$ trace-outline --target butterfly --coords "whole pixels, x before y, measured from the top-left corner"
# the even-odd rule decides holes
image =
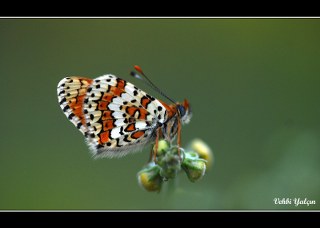
[[[74,76],[63,78],[58,84],[57,89],[58,99],[61,109],[67,117],[80,131],[84,135],[91,152],[95,158],[110,157],[121,157],[130,153],[138,151],[150,143],[155,143],[155,149],[157,147],[159,139],[165,139],[172,142],[177,134],[177,143],[180,148],[181,140],[181,125],[189,123],[191,116],[191,110],[188,101],[185,99],[182,104],[175,102],[159,90],[144,73],[139,66],[134,66],[136,72],[132,70],[131,75],[136,78],[144,80],[155,90],[171,101],[173,104],[168,104],[148,94],[135,86],[131,83],[111,74],[107,74],[93,79],[78,76]]]

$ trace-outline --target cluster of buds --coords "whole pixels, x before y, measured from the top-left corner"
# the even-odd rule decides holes
[[[182,148],[180,148],[180,155],[179,155],[177,146],[171,145],[168,141],[160,140],[158,144],[158,148],[156,154],[156,161],[149,162],[138,174],[138,179],[139,183],[142,187],[148,191],[153,191],[160,192],[163,182],[168,180],[173,179],[183,170],[186,174],[191,183],[201,179],[205,175],[207,167],[212,165],[213,158],[212,153],[209,147],[202,141],[198,139],[196,139],[191,142],[189,147],[185,150]]]

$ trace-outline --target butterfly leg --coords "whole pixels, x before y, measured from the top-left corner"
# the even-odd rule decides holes
[[[158,144],[160,132],[160,128],[158,128],[156,132],[156,137],[155,144],[153,152],[153,160],[156,164],[156,157],[158,149]]]
[[[178,120],[177,133],[177,137],[178,151],[178,155],[181,162],[182,162],[181,153],[180,154],[181,140],[181,124],[180,120]]]
[[[153,162],[153,148],[152,146],[150,153],[148,162],[149,164],[152,160]]]

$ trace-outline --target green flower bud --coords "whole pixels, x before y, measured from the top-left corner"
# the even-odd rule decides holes
[[[158,145],[157,152],[157,156],[161,156],[165,154],[167,151],[168,149],[169,151],[170,146],[169,142],[165,140],[159,140]],[[154,148],[155,150],[155,145]]]
[[[180,158],[177,153],[177,148],[175,147],[173,148],[171,148],[168,150],[166,152],[162,157],[158,157],[158,162],[157,164],[161,167],[160,174],[165,180],[172,179],[176,177],[178,173],[181,169],[181,163]]]
[[[187,152],[189,153],[185,153],[185,158],[182,164],[182,167],[186,173],[188,177],[191,182],[194,182],[200,179],[204,176],[206,169],[206,162],[204,159],[198,158],[198,156],[193,152]]]
[[[143,169],[137,174],[138,180],[141,187],[150,192],[160,192],[163,182],[170,179],[174,179],[182,169],[186,172],[188,178],[192,183],[202,178],[206,172],[207,164],[212,164],[213,158],[212,153],[209,147],[202,141],[198,139],[192,141],[189,147],[188,152],[181,148],[180,151],[180,157],[178,154],[178,146],[170,144],[172,143],[165,140],[159,140],[157,147],[156,156],[155,161],[151,162]],[[153,149],[155,150],[155,146]]]
[[[160,174],[164,179],[172,179],[176,177],[178,173],[181,169],[181,166],[180,161],[178,156],[166,156],[162,161],[161,167]]]
[[[160,173],[160,167],[152,162],[145,168],[140,171],[137,176],[138,177],[138,181],[141,187],[148,191],[153,192],[160,192],[162,185],[163,181],[162,178],[159,173]]]
[[[199,139],[195,139],[191,142],[190,146],[192,151],[194,151],[198,153],[200,158],[205,159],[207,162],[207,168],[211,167],[214,159],[213,158],[213,154],[210,148],[206,143]]]

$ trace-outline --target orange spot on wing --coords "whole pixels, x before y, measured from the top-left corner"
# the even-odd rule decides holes
[[[138,131],[134,133],[130,136],[135,139],[139,138],[144,135],[144,131]]]
[[[139,116],[138,119],[146,119],[146,118],[149,113],[146,109],[142,108],[132,107],[128,107],[127,106],[126,111],[131,117],[137,118],[134,116],[137,110],[139,112]]]
[[[109,133],[111,132],[107,131],[100,134],[100,139],[101,143],[105,143],[109,141]]]
[[[108,106],[109,102],[104,101],[100,101],[98,105],[98,109],[101,110],[108,110],[107,104]]]
[[[147,114],[149,114],[149,113],[146,109],[140,108],[139,109],[139,114],[140,112],[139,119],[141,119],[145,120],[147,118]]]
[[[81,118],[81,122],[84,126],[85,122],[85,119],[83,117],[83,113],[82,109],[83,105],[84,95],[80,95],[82,96],[78,96],[77,99],[73,99],[71,103],[69,103],[69,107],[70,107],[74,115],[76,115],[80,120]]]
[[[77,117],[81,119],[82,117],[83,119],[82,109],[77,109],[73,110],[73,112]],[[83,124],[85,123],[83,122],[82,122]]]
[[[77,110],[80,109],[81,111],[82,105],[80,104],[74,104],[72,108],[76,110],[77,108]]]
[[[135,125],[136,124],[132,123],[130,124],[126,127],[125,131],[130,132],[136,130]]]
[[[126,110],[129,115],[133,117],[135,113],[138,109],[139,108],[133,107],[127,107]]]
[[[69,99],[67,99],[67,103],[75,116],[76,116],[80,119],[82,124],[85,125],[85,119],[83,113],[83,103],[88,86],[89,87],[93,80],[88,78],[76,76],[72,76],[69,78],[73,78],[79,80],[82,84],[77,90],[77,91],[79,95],[76,97]]]
[[[115,96],[111,93],[104,93],[103,98],[102,96],[102,101],[111,102],[113,97]]]
[[[122,90],[124,90],[125,85],[125,81],[121,79],[119,79],[117,85],[118,88]]]
[[[120,96],[123,91],[123,90],[117,87],[111,86],[110,91],[110,93],[116,96]]]
[[[109,111],[104,111],[102,115],[102,120],[113,119],[113,118],[111,114],[113,112]]]
[[[76,104],[77,100],[76,98],[72,98],[68,100],[68,104],[69,106],[74,105]]]
[[[105,120],[107,121],[103,121],[103,130],[106,131],[114,128],[114,125],[113,120]]]
[[[145,97],[144,96],[141,100],[141,105],[145,108],[147,108],[147,106],[151,101],[149,98]]]

